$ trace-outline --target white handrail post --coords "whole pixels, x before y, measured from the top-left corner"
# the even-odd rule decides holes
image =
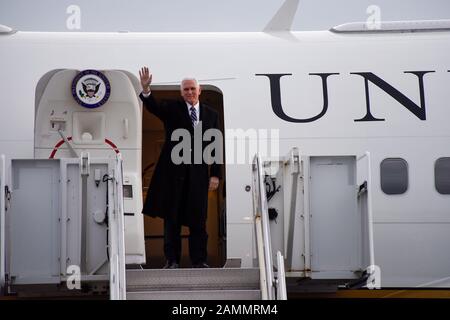
[[[271,247],[270,230],[265,189],[262,177],[262,165],[261,160],[258,154],[256,154],[253,161],[253,170],[256,174],[253,179],[254,187],[254,210],[256,231],[258,251],[258,258],[260,266],[260,272],[265,272],[265,275],[260,275],[261,283],[261,288],[266,288],[267,292],[262,291],[262,299],[274,300],[275,290],[274,291],[275,281],[273,270],[272,252]]]
[[[117,155],[114,171],[114,179],[107,181],[113,191],[114,206],[110,206],[108,211],[110,235],[109,241],[110,259],[110,300],[126,300],[126,281],[125,258],[124,229],[123,194],[123,181],[122,160],[120,154]]]
[[[287,300],[287,295],[286,282],[285,275],[284,258],[279,250],[278,252],[277,250],[277,271],[278,269],[277,276],[278,283],[277,286],[277,300]]]
[[[262,300],[268,300],[267,279],[265,269],[264,251],[263,238],[263,234],[261,218],[260,197],[259,173],[258,160],[258,155],[255,155],[252,164],[253,177],[252,181],[253,187],[253,210],[255,227],[256,245],[257,246],[258,262],[260,270],[260,282],[261,296]]]
[[[368,151],[364,154],[366,154],[368,162],[368,168],[367,191],[367,195],[368,215],[368,219],[369,245],[370,251],[369,260],[370,266],[374,266],[375,262],[374,255],[373,230],[373,220],[372,197],[372,187],[371,189],[372,184],[371,161],[371,156],[369,151]]]
[[[265,270],[264,253],[264,249],[262,241],[263,235],[262,227],[261,222],[261,217],[259,217],[261,216],[255,217],[257,244],[258,258],[260,269],[260,280],[261,296],[262,300],[268,300],[268,281],[267,276]],[[265,272],[261,272],[261,267],[264,271]]]
[[[291,182],[291,188],[289,214],[288,218],[289,222],[287,242],[287,248],[286,252],[287,258],[287,263],[289,268],[292,268],[292,261],[293,253],[295,221],[297,205],[297,197],[298,181],[298,177],[300,173],[300,159],[298,150],[295,146],[291,151],[289,155],[289,159],[283,163],[285,165],[289,164],[289,173],[292,179]]]
[[[358,161],[364,159],[362,158],[367,158],[367,174],[366,187],[365,194],[366,192],[367,212],[367,228],[368,236],[369,258],[369,266],[367,270],[369,274],[373,274],[376,270],[375,269],[374,246],[373,237],[373,219],[372,196],[372,183],[371,160],[371,155],[369,151],[366,151],[363,155],[357,158]]]

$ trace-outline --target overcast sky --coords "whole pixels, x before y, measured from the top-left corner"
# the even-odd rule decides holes
[[[0,0],[0,24],[7,25],[19,30],[38,31],[142,31],[148,32],[181,31],[261,31],[285,0],[117,0]],[[292,30],[323,30],[347,22],[366,21],[369,15],[366,10],[373,5],[378,6],[381,20],[450,19],[450,0],[301,0]],[[79,8],[79,25],[67,23],[68,19],[74,18],[73,4]]]

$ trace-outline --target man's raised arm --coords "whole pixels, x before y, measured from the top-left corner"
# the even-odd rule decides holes
[[[150,87],[152,80],[152,75],[147,67],[142,67],[139,71],[140,78],[140,82],[142,87],[142,92],[139,97],[143,102],[147,110],[155,115],[163,121],[165,120],[167,111],[165,107],[158,104],[152,95]]]

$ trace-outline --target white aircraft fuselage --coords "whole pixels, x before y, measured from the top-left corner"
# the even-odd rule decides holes
[[[153,74],[153,84],[159,88],[176,85],[186,76],[195,76],[201,85],[220,91],[223,96],[223,118],[225,130],[279,130],[279,155],[287,154],[291,148],[298,147],[301,154],[318,156],[337,155],[360,155],[370,151],[372,164],[373,225],[375,261],[381,269],[383,287],[413,287],[436,281],[436,286],[449,285],[438,282],[450,275],[450,255],[447,250],[450,239],[450,194],[441,194],[436,190],[434,168],[436,160],[450,156],[450,89],[450,31],[394,33],[345,33],[321,32],[229,33],[66,33],[20,32],[0,36],[0,110],[0,153],[9,158],[34,158],[36,89],[39,81],[50,71],[65,69],[120,70],[130,74],[139,93],[138,70],[147,65]],[[252,195],[244,189],[251,184],[251,163],[237,164],[225,145],[226,180],[227,258],[241,258],[243,266],[250,266],[254,256],[252,213]],[[386,158],[403,158],[408,164],[408,187],[405,193],[394,195],[385,194],[380,186],[380,164]]]

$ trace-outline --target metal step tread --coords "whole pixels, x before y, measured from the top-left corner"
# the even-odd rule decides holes
[[[183,291],[162,291],[126,292],[127,300],[261,300],[261,294],[260,290],[193,290]]]
[[[173,290],[190,291],[200,289],[223,290],[223,289],[258,290],[260,289],[259,269],[255,268],[209,268],[205,269],[155,269],[133,270],[127,270],[126,277],[127,291],[148,291]]]

